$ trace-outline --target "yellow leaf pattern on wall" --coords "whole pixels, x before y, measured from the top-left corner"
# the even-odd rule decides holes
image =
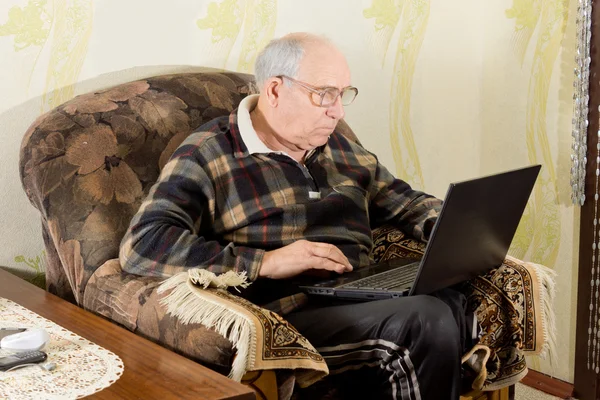
[[[526,143],[529,161],[533,163],[541,163],[543,167],[531,198],[512,245],[511,254],[522,259],[531,247],[533,252],[530,258],[534,261],[549,266],[555,265],[560,245],[560,217],[557,194],[556,175],[546,127],[547,105],[553,68],[558,57],[568,18],[568,0],[543,1],[539,0],[514,0],[512,9],[506,11],[507,18],[516,18],[515,33],[517,37],[515,41],[515,50],[518,55],[524,54],[536,25],[540,25],[540,30],[534,51],[529,84],[526,120]]]
[[[219,42],[225,39],[230,39],[235,40],[239,32],[241,24],[242,12],[237,0],[225,0],[219,4],[213,2],[208,5],[207,16],[204,18],[197,21],[197,26],[201,29],[212,29],[212,41],[215,43]]]
[[[399,6],[392,0],[373,0],[371,8],[363,10],[363,14],[366,19],[375,18],[375,30],[378,31],[388,28],[394,28],[399,20],[401,11]]]
[[[16,6],[10,9],[8,15],[8,21],[4,24],[0,26],[0,36],[14,36],[14,45],[15,51],[19,51],[31,46],[42,46],[48,37],[52,21],[46,11],[46,0],[31,0],[23,9]]]
[[[79,74],[85,59],[92,30],[93,2],[86,2],[75,0],[54,0],[54,21],[50,59],[46,77],[46,82],[43,99],[43,111],[56,107],[74,96],[74,85],[78,80]]]
[[[242,46],[236,70],[240,72],[253,72],[254,61],[258,53],[273,37],[276,25],[277,9],[277,0],[224,0],[219,3],[213,2],[208,5],[207,16],[197,21],[197,26],[201,29],[212,29],[211,38],[212,42],[219,45],[221,54],[224,54],[222,67],[224,68],[230,56],[233,46],[238,39],[243,26]]]
[[[523,63],[526,50],[537,25],[540,20],[541,10],[541,0],[514,0],[513,7],[505,12],[507,18],[515,20],[514,48],[522,64]]]
[[[535,0],[513,0],[513,8],[506,10],[506,16],[510,19],[515,19],[515,30],[518,31],[535,27],[538,21],[540,13],[540,2]]]
[[[385,61],[390,42],[401,15],[402,9],[401,4],[401,0],[373,0],[371,8],[365,9],[363,12],[363,16],[367,19],[375,19],[374,24],[375,32],[374,39],[375,48],[382,53],[382,66]]]
[[[46,261],[45,251],[42,251],[40,255],[36,256],[35,258],[27,257],[27,258],[23,255],[19,255],[13,258],[16,263],[22,263],[28,268],[27,273],[30,277],[24,279],[30,282],[39,287],[45,289],[46,282],[45,271],[45,259]],[[33,273],[33,276],[30,275]]]
[[[407,0],[400,3],[391,3],[390,1],[374,0],[371,8],[364,11],[365,17],[376,18],[375,25],[376,30],[389,30],[384,32],[387,48],[395,28],[400,29],[399,38],[393,70],[391,90],[390,119],[390,137],[396,168],[396,176],[405,180],[416,187],[424,190],[424,180],[410,122],[411,97],[415,66],[425,33],[429,16],[430,5],[428,0]],[[393,21],[380,17],[381,13],[392,10],[399,10],[396,27],[385,27],[382,21]]]
[[[238,71],[247,72],[253,72],[254,63],[259,51],[267,45],[269,41],[273,38],[276,25],[277,9],[277,4],[276,0],[252,0],[246,7],[246,14],[244,22],[244,36],[242,44],[242,48],[238,64]]]

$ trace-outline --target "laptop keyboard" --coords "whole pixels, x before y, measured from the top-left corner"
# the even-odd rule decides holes
[[[360,289],[371,289],[386,290],[394,288],[405,287],[414,282],[420,263],[418,262],[414,262],[395,269],[378,274],[358,280],[340,286],[337,288],[347,288],[351,289],[355,288]]]

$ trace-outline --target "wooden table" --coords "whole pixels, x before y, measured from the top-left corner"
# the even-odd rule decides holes
[[[115,383],[90,397],[98,399],[213,399],[248,400],[255,399],[254,392],[248,387],[227,378],[182,356],[168,350],[121,327],[57,297],[7,272],[0,269],[0,296],[9,299],[94,343],[116,353],[124,363],[124,373]]]

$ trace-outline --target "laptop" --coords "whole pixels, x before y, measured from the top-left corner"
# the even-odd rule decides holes
[[[395,259],[361,268],[332,278],[306,280],[299,283],[300,288],[311,295],[328,296],[351,300],[366,301],[431,293],[473,278],[501,265],[506,256],[542,165],[528,167],[471,180],[450,184],[439,216],[431,234],[422,259]]]

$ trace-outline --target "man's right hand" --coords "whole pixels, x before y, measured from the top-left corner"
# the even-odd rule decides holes
[[[335,246],[330,244],[318,242],[312,242],[304,240],[300,240],[276,250],[265,252],[259,274],[259,276],[273,279],[284,279],[293,277],[311,269],[319,269],[323,270],[334,271],[340,274],[347,272],[352,271],[352,267],[345,255]]]

